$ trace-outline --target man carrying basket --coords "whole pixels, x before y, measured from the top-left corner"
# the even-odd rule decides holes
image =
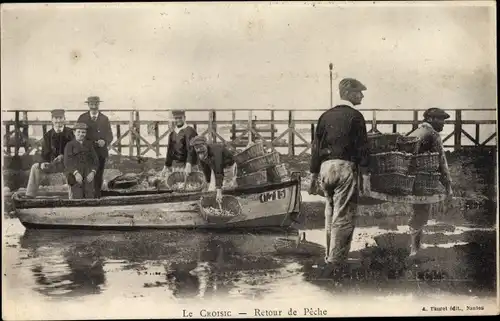
[[[439,153],[439,170],[441,174],[440,180],[445,188],[448,199],[453,195],[451,184],[451,178],[445,153],[442,141],[439,133],[443,130],[444,123],[446,119],[450,118],[450,115],[440,108],[430,108],[423,113],[424,120],[420,127],[413,132],[412,136],[419,137],[421,142],[419,147],[418,154],[430,152],[435,152]],[[409,224],[409,231],[411,239],[410,250],[410,257],[416,256],[421,246],[422,228],[426,225],[432,210],[431,204],[413,204],[413,214],[410,219]]]

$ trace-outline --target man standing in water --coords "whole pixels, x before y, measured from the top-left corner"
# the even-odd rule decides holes
[[[96,198],[99,198],[101,194],[101,190],[103,182],[103,177],[106,161],[109,155],[108,148],[113,139],[113,135],[108,117],[101,113],[99,109],[100,102],[102,102],[98,96],[90,96],[86,102],[90,108],[89,112],[83,113],[77,120],[78,123],[85,123],[87,126],[87,139],[93,142],[98,156],[99,164],[94,181],[95,187],[95,194]]]
[[[170,133],[168,142],[167,153],[164,167],[162,171],[163,174],[172,172],[172,165],[179,165],[184,166],[185,172],[187,174],[191,174],[192,166],[196,161],[196,154],[192,146],[189,144],[192,139],[197,136],[196,130],[192,127],[186,124],[185,120],[185,111],[181,110],[173,110],[172,114],[174,121],[174,130]]]
[[[418,153],[436,152],[439,153],[439,168],[441,175],[440,179],[445,189],[449,200],[453,194],[451,184],[451,178],[445,153],[442,141],[439,133],[443,130],[445,120],[451,117],[444,110],[437,108],[430,108],[423,113],[424,120],[420,127],[413,132],[411,136],[419,137],[421,141]],[[410,257],[415,257],[420,249],[423,226],[427,224],[432,208],[430,204],[413,204],[413,214],[410,219],[409,224],[409,231],[411,240],[410,249]]]
[[[364,96],[362,92],[366,90],[365,86],[356,79],[348,78],[339,81],[339,93],[342,101],[336,106],[323,113],[318,120],[317,129],[313,142],[310,169],[311,180],[309,194],[317,194],[318,184],[323,191],[326,199],[325,212],[325,231],[327,235],[327,251],[325,261],[326,265],[323,271],[323,276],[329,276],[334,270],[341,271],[345,265],[350,249],[354,228],[354,220],[356,211],[358,175],[360,171],[365,172],[369,162],[368,142],[365,119],[361,113],[353,107],[360,105]]]
[[[211,182],[212,172],[213,171],[215,179],[216,199],[218,202],[222,201],[222,188],[224,177],[224,169],[231,166],[234,166],[235,162],[232,153],[224,144],[216,143],[209,144],[204,136],[197,136],[190,141],[190,144],[194,149],[199,160],[200,166],[203,172],[209,186]]]
[[[41,154],[42,158],[42,162],[33,164],[30,173],[26,193],[26,197],[30,198],[35,197],[39,187],[43,174],[60,173],[64,172],[64,166],[63,157],[65,145],[74,138],[73,131],[69,128],[65,126],[65,111],[62,109],[56,109],[51,112],[51,115],[53,128],[46,133],[43,137],[42,150]]]

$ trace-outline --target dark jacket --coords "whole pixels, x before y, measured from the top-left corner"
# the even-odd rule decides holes
[[[215,181],[216,188],[222,188],[223,181],[224,177],[224,170],[225,168],[233,165],[235,161],[234,162],[233,154],[224,144],[218,143],[214,143],[212,144],[208,144],[208,155],[206,160],[200,160],[199,162],[202,170],[205,176],[207,182],[210,183],[211,179],[211,172],[213,169],[215,176],[216,183]]]
[[[197,136],[197,133],[193,127],[189,126],[185,126],[185,127],[179,130],[178,133],[172,131],[169,136],[165,166],[170,167],[174,160],[183,163],[188,163],[192,164],[196,163],[196,153],[193,147],[189,145],[191,139]]]
[[[80,115],[77,121],[84,123],[88,126],[87,133],[87,139],[93,142],[97,153],[99,157],[103,158],[107,158],[109,154],[108,148],[111,143],[113,139],[113,135],[108,117],[100,112],[99,113],[96,121],[93,121],[89,111]],[[100,138],[106,142],[105,146],[101,148],[97,144],[97,142]]]
[[[64,127],[62,132],[58,133],[53,129],[49,130],[43,137],[41,157],[43,162],[51,162],[58,156],[64,154],[64,150],[67,143],[73,140],[74,138],[73,130],[67,127]]]
[[[75,139],[68,143],[65,148],[64,153],[64,159],[65,171],[67,175],[72,175],[76,170],[84,177],[88,174],[93,170],[97,171],[99,163],[97,154],[93,143],[85,139],[82,144]]]
[[[315,174],[319,173],[322,162],[331,159],[340,159],[350,161],[362,166],[367,166],[369,161],[368,138],[367,139],[366,123],[364,117],[358,110],[346,105],[338,105],[323,113],[319,118],[315,135],[312,146],[312,153],[310,171]]]

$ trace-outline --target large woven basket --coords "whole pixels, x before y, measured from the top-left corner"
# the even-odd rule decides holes
[[[372,134],[368,135],[368,141],[371,154],[372,153],[378,153],[394,151],[397,149],[397,140],[401,135],[396,133],[392,134]]]
[[[237,198],[233,196],[227,195],[222,195],[222,200],[220,206],[217,202],[215,196],[210,196],[202,197],[199,202],[199,206],[200,212],[206,221],[211,224],[222,224],[227,222],[237,216],[242,215],[242,209],[240,204]],[[221,209],[226,212],[226,215],[218,215],[217,212],[220,212]]]
[[[246,162],[239,165],[239,167],[243,173],[251,173],[255,172],[272,167],[280,163],[279,156],[279,152],[273,152],[266,155],[257,157],[249,160]]]
[[[425,172],[434,172],[438,170],[439,168],[439,153],[435,152],[436,153],[427,153],[419,154],[415,155],[412,157],[411,166],[412,171]]]
[[[281,164],[268,168],[267,170],[267,174],[268,182],[273,183],[277,183],[285,181],[290,180],[290,174],[286,164]]]
[[[414,195],[421,196],[426,196],[439,194],[440,190],[440,173],[424,172],[415,172],[415,180],[414,187],[413,191]]]
[[[172,172],[168,177],[166,183],[168,187],[174,190],[190,192],[194,192],[201,191],[207,184],[204,174],[200,172],[193,172],[188,176],[186,181],[186,174],[183,172]],[[191,188],[179,188],[179,184],[185,182]]]
[[[370,163],[369,165],[371,173],[380,174],[389,173],[393,173],[395,172],[404,174],[408,172],[412,154],[410,154],[399,152],[386,152],[384,153],[370,154]]]
[[[238,187],[247,186],[252,186],[261,185],[266,183],[268,178],[266,170],[261,170],[256,172],[236,177],[236,182],[238,186]]]
[[[415,180],[415,175],[410,175],[398,173],[386,173],[384,174],[372,174],[370,178],[371,189],[376,192],[384,193],[392,195],[398,195],[403,196],[412,194]]]
[[[264,146],[262,141],[260,141],[253,144],[242,151],[234,155],[234,159],[237,164],[241,164],[248,161],[249,160],[257,157],[264,156],[265,154]]]
[[[407,153],[416,154],[417,154],[418,150],[419,149],[421,140],[417,137],[407,136],[399,136],[397,140],[397,145],[398,151]]]

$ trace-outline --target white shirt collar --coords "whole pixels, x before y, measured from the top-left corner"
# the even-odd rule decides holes
[[[98,118],[96,117],[98,117],[100,113],[98,110],[96,114],[92,114],[91,110],[90,112],[89,110],[89,114],[91,118],[94,117]]]
[[[337,105],[346,105],[350,107],[354,108],[354,105],[349,101],[341,99]]]
[[[174,132],[177,134],[183,129],[187,128],[188,127],[187,123],[184,123],[183,126],[179,127],[175,126],[174,128]]]

